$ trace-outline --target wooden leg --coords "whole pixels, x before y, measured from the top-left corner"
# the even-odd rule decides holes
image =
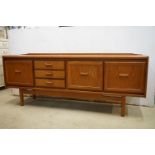
[[[20,105],[23,106],[24,106],[24,95],[22,89],[19,88],[20,101]]]
[[[36,99],[36,95],[32,95],[33,99]]]
[[[125,97],[122,97],[121,110],[121,116],[125,116],[126,104],[126,102]]]

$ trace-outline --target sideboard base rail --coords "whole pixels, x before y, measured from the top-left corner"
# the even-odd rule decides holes
[[[34,100],[36,97],[37,96],[44,96],[59,97],[71,99],[78,99],[92,101],[98,101],[112,103],[116,104],[120,104],[121,106],[121,116],[125,116],[126,110],[126,97],[124,96],[119,95],[105,94],[101,92],[93,92],[87,91],[71,90],[67,90],[65,89],[60,91],[60,90],[55,89],[51,90],[52,89],[34,88],[19,88],[20,101],[20,105],[23,106],[24,106],[24,94],[31,94]]]

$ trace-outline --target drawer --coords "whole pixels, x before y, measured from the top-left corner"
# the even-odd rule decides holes
[[[36,79],[35,82],[36,86],[47,87],[61,88],[65,88],[65,81],[63,80],[57,80],[43,79]]]
[[[40,78],[65,78],[65,72],[63,71],[59,71],[45,70],[35,70],[35,77]]]
[[[101,91],[103,88],[103,62],[101,61],[69,61],[67,64],[67,87],[71,89],[88,90],[96,90]]]
[[[140,61],[134,62],[122,62],[112,61],[109,61],[105,62],[105,68],[104,73],[105,77],[104,82],[105,82],[104,86],[104,90],[110,92],[114,92],[131,93],[145,93],[146,75],[147,67],[147,63],[145,62],[138,62]]]
[[[64,61],[35,61],[34,63],[35,69],[64,69]]]

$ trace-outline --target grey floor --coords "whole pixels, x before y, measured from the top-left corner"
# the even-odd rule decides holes
[[[12,96],[10,89],[6,89],[4,90],[0,90],[0,128],[59,128],[89,128],[121,128],[155,128],[155,107],[149,107],[137,106],[127,105],[127,113],[126,117],[120,117],[120,107],[117,105],[96,103],[90,102],[79,101],[59,99],[48,98],[44,98],[38,97],[35,101],[30,97],[26,97],[25,102],[25,106],[19,106],[19,96]]]

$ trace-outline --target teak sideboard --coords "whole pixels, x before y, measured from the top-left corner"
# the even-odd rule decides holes
[[[138,54],[124,53],[123,54],[117,53],[106,54],[100,53],[93,54],[79,53],[74,54],[70,53],[63,54],[35,53],[27,53],[29,54],[17,55],[9,55],[3,56],[4,75],[5,83],[6,87],[19,88],[20,96],[20,105],[24,106],[24,93],[32,94],[34,98],[39,95],[76,99],[82,100],[97,101],[112,103],[117,103],[121,105],[121,116],[125,115],[126,96],[141,97],[146,97],[147,79],[148,60],[148,56]]]

